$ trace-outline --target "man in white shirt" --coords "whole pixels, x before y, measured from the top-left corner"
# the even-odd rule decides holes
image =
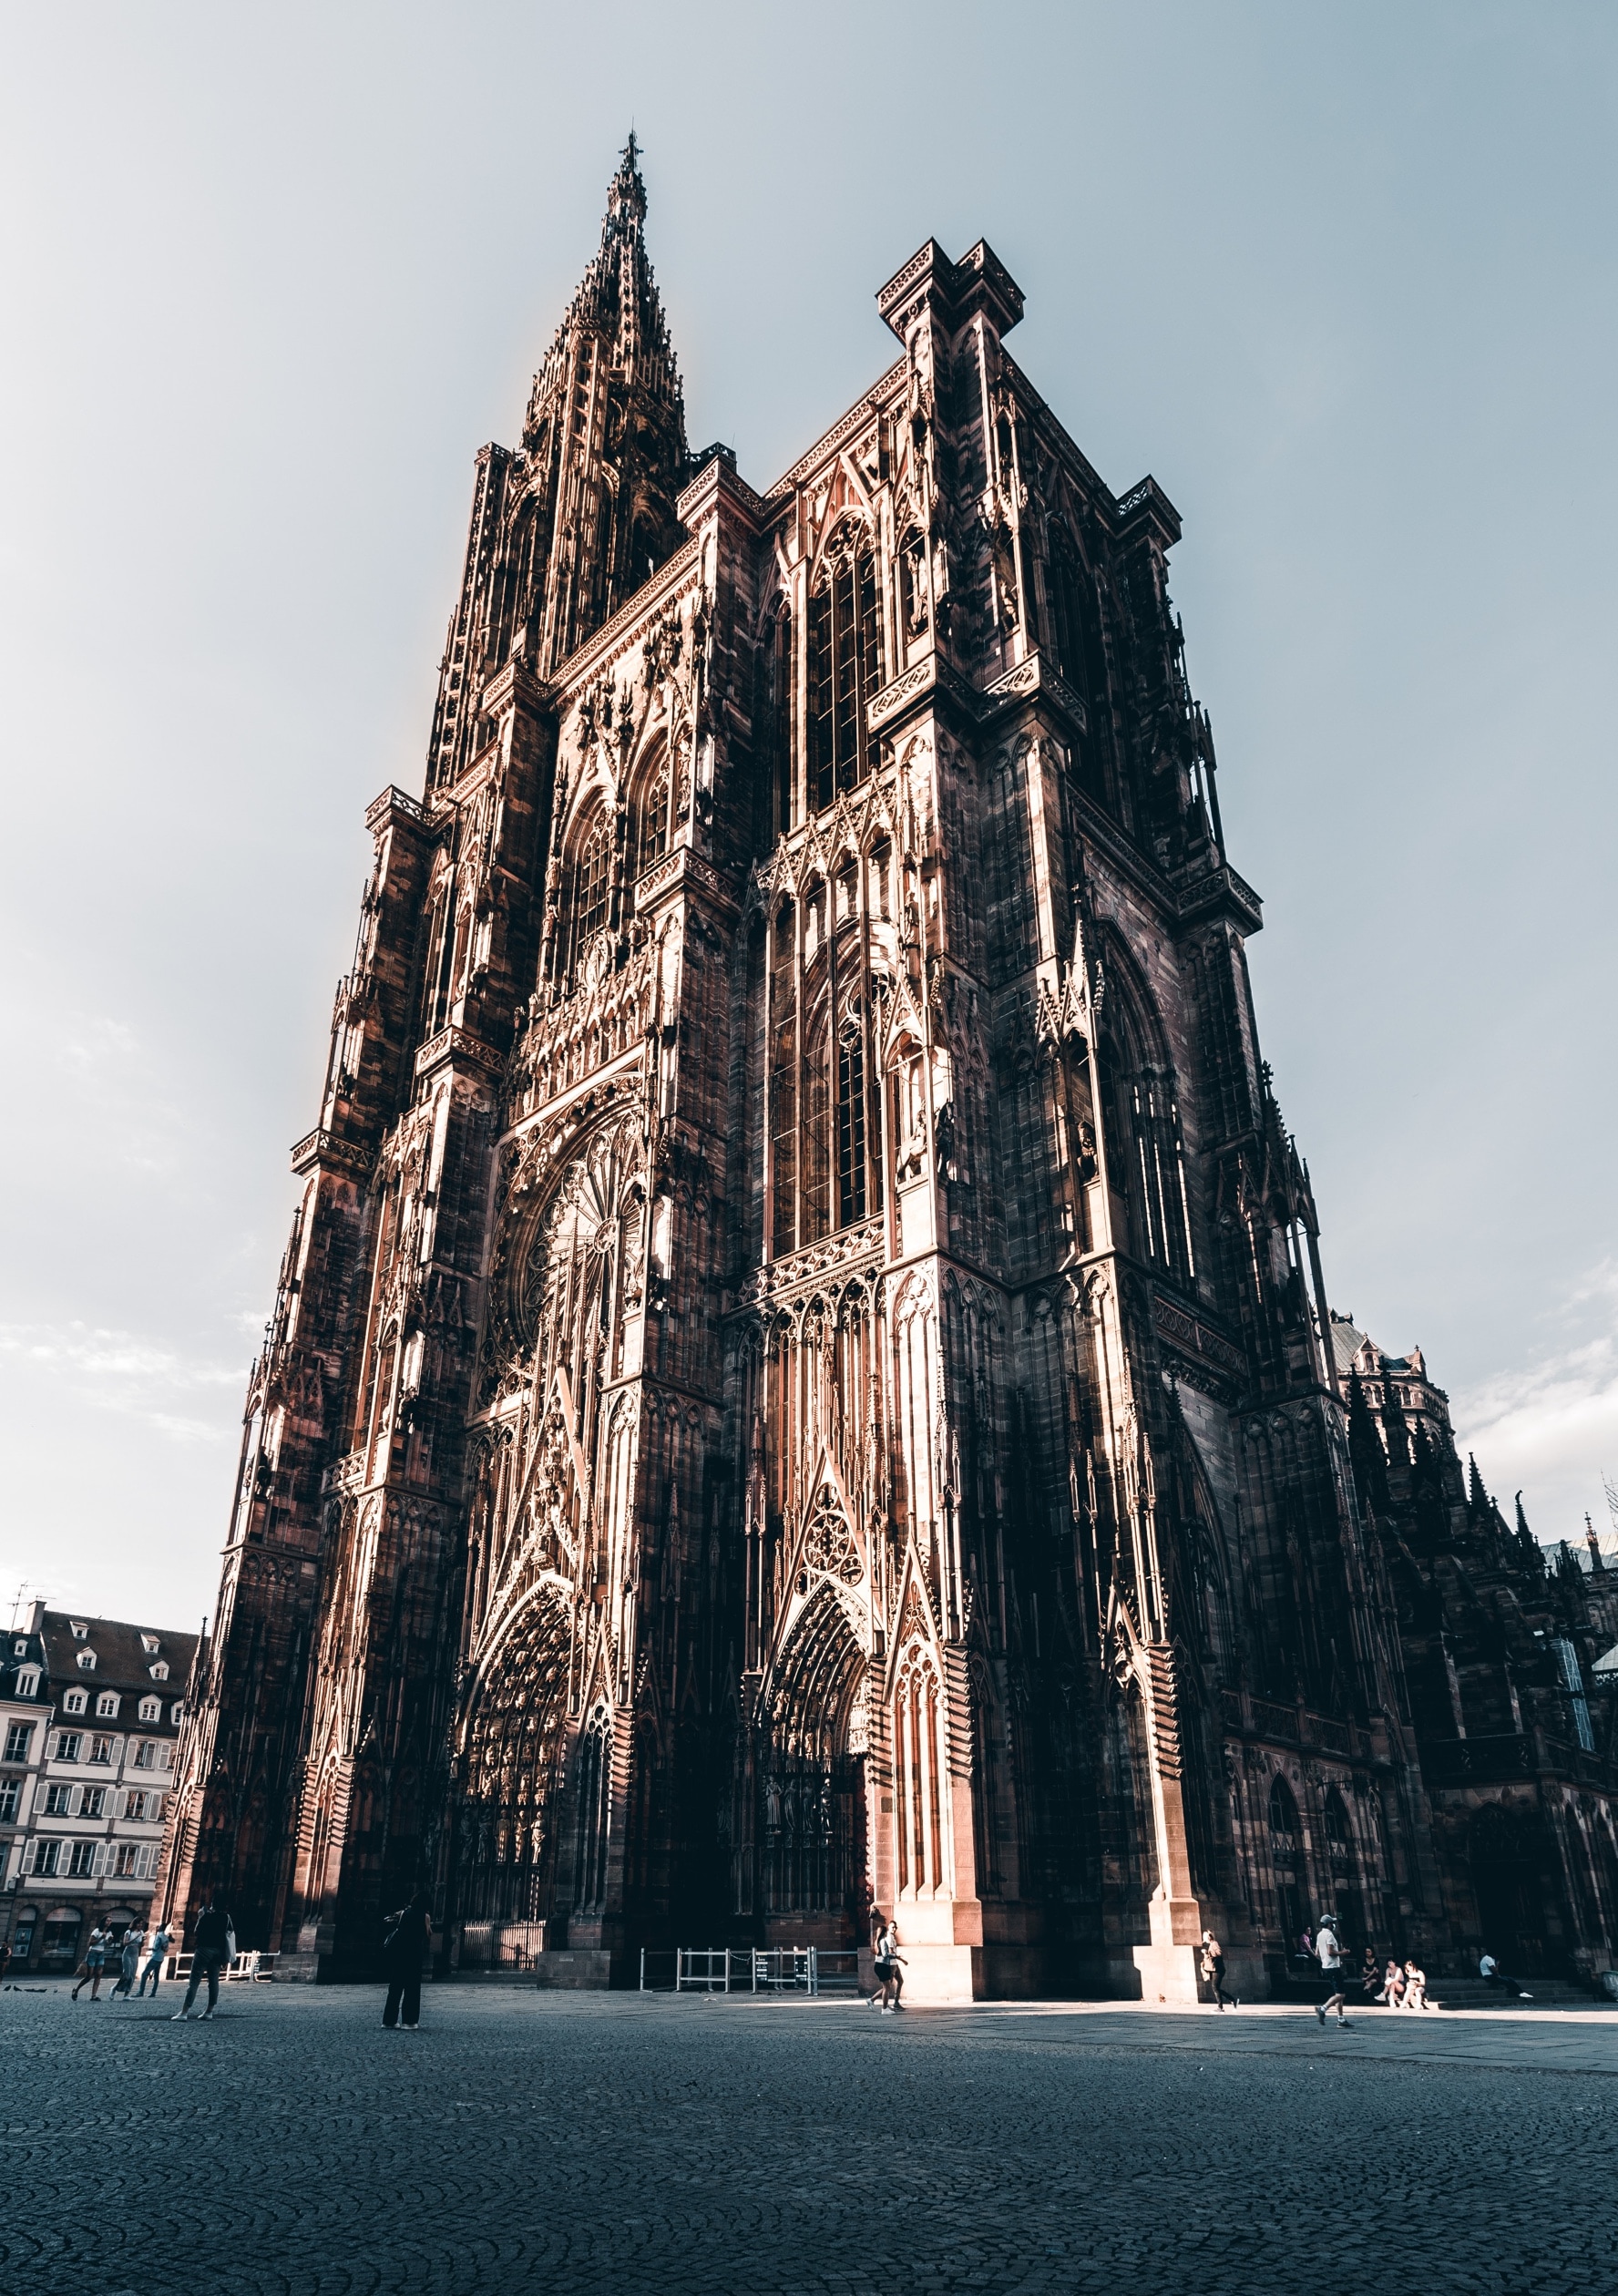
[[[1522,1999],[1532,1999],[1531,1995],[1518,1985],[1515,1981],[1500,1970],[1494,1956],[1485,1949],[1480,1959],[1480,1976],[1492,1989],[1500,1988],[1512,1996]]]
[[[1321,2024],[1325,2025],[1328,2010],[1336,2007],[1339,2027],[1346,2027],[1348,2022],[1344,2014],[1346,1997],[1342,1957],[1333,1916],[1322,1915],[1317,1926],[1315,1949],[1324,1976],[1335,1989],[1324,2003],[1316,2004],[1316,2014]]]

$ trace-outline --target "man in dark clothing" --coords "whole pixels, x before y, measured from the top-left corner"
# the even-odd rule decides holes
[[[207,1892],[192,1934],[192,1966],[184,2004],[171,2021],[189,2019],[201,1981],[206,1975],[210,2001],[200,2021],[211,2018],[217,2006],[220,1973],[229,1958],[234,1937],[230,1914],[216,1901],[212,1892]]]
[[[383,1943],[383,1958],[389,1983],[383,2016],[384,2028],[393,2029],[396,2023],[405,2030],[418,2029],[423,1959],[430,1943],[431,1929],[428,1891],[419,1888],[408,1904],[386,1918]]]

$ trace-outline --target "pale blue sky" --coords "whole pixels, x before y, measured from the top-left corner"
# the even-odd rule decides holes
[[[294,1198],[285,1149],[312,1121],[334,980],[348,958],[368,851],[363,807],[390,780],[416,788],[478,444],[516,435],[530,372],[596,240],[606,182],[632,114],[645,149],[650,243],[685,374],[691,437],[732,441],[744,476],[765,486],[888,362],[873,292],[929,232],[954,252],[987,235],[1029,298],[1017,357],[1115,488],[1152,471],[1186,520],[1173,577],[1195,685],[1214,715],[1232,857],[1267,901],[1252,961],[1265,1052],[1316,1183],[1330,1293],[1395,1349],[1419,1339],[1492,1488],[1522,1485],[1541,1535],[1572,1528],[1618,1461],[1618,1258],[1609,1206],[1613,1112],[1614,188],[1618,21],[1610,6],[119,6],[9,12],[0,109],[0,634],[7,847],[0,1193],[0,1571],[64,1599],[183,1626],[212,1604],[243,1384]]]

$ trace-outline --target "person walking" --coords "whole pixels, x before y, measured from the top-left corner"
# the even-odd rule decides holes
[[[382,1953],[388,1982],[383,2017],[384,2028],[414,2031],[418,2028],[423,1961],[431,1940],[430,1894],[425,1886],[418,1889],[407,1904],[385,1918]]]
[[[115,2000],[121,1995],[127,2000],[130,1999],[138,1970],[143,1932],[131,1923],[125,1931],[119,1953],[119,1974],[111,1996]]]
[[[109,1933],[98,1924],[92,1929],[83,1962],[77,1973],[77,1980],[73,1988],[71,1998],[76,2001],[84,1983],[89,1983],[91,1986],[90,2000],[96,2002],[104,1969],[107,1951],[110,1941]]]
[[[1332,1916],[1324,1914],[1316,1925],[1316,1951],[1322,1973],[1332,1990],[1324,2003],[1316,2004],[1316,2014],[1324,2028],[1328,2010],[1336,2007],[1339,2029],[1348,2025],[1345,2014],[1346,1981],[1340,1948]]]
[[[187,1993],[181,2008],[170,2021],[188,2020],[202,1980],[206,1977],[209,1992],[208,2006],[201,2014],[200,2022],[211,2019],[217,2007],[220,1974],[226,1963],[234,1957],[235,1941],[230,1917],[211,1891],[206,1891],[192,1935],[192,1964]]]
[[[876,1989],[868,1999],[868,2004],[874,2008],[886,2004],[888,1992],[888,1967],[886,1949],[886,1922],[879,1909],[874,1904],[871,1909],[871,1940],[874,1974],[876,1981]]]
[[[157,1998],[161,1978],[162,1965],[169,1951],[172,1934],[168,1925],[164,1922],[150,1933],[147,1960],[137,1988],[137,1998],[144,1994],[148,1979],[151,1979],[153,1997]]]
[[[1215,2004],[1220,2011],[1239,2006],[1239,1997],[1227,1997],[1224,1989],[1225,1964],[1221,1942],[1209,1929],[1203,1932],[1200,1968],[1202,1977],[1212,1984]]]
[[[896,1925],[890,1920],[884,1931],[878,1948],[877,1971],[883,1980],[885,1996],[880,2014],[890,2014],[902,2009],[903,1956],[899,1953]]]

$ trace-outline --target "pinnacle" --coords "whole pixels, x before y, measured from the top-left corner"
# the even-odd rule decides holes
[[[645,217],[647,206],[646,192],[639,167],[640,148],[632,127],[618,167],[609,185],[607,216],[604,227],[604,239],[610,234],[615,224],[637,232]]]

